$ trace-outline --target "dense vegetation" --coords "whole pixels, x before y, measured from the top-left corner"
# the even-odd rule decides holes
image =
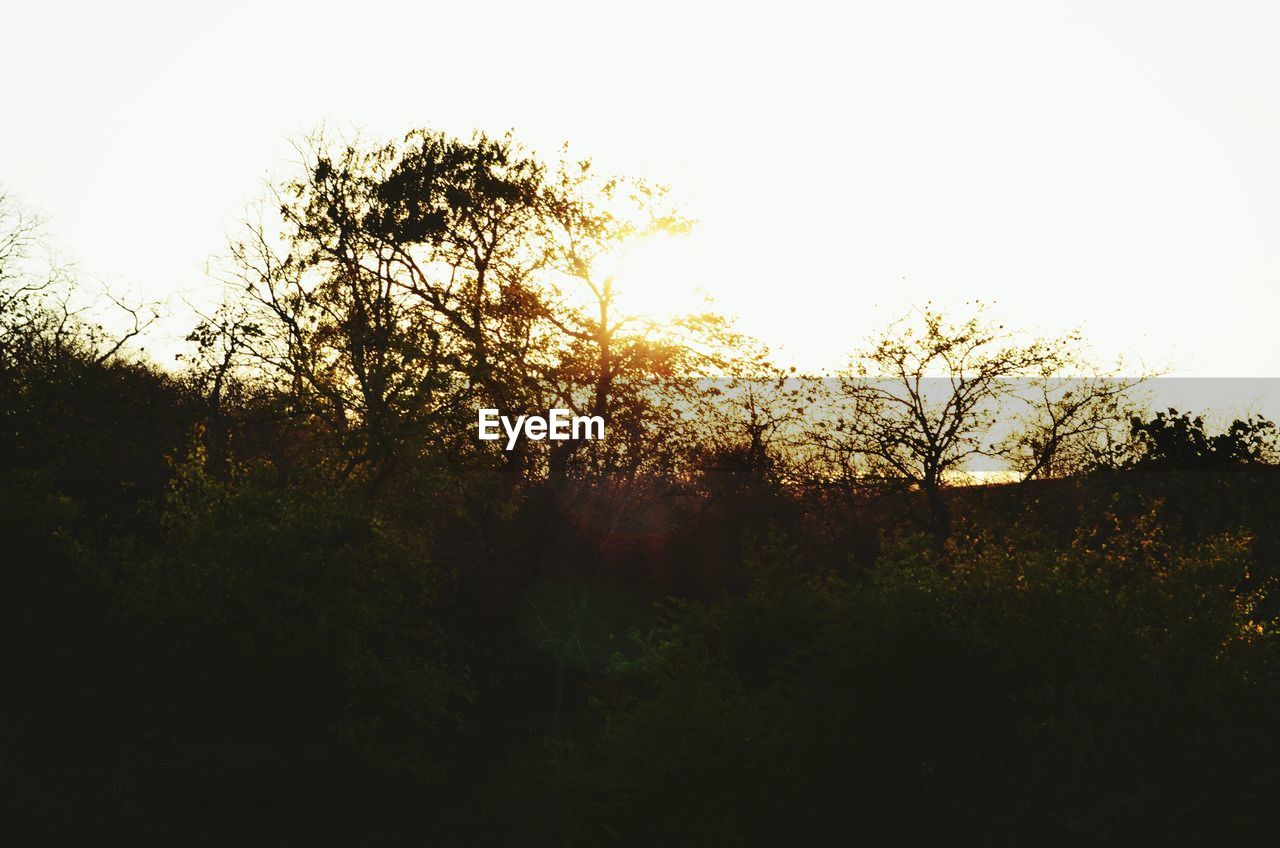
[[[31,263],[30,230],[12,218],[0,252],[0,522],[4,538],[0,583],[4,692],[0,699],[0,823],[9,844],[357,845],[1206,844],[1264,840],[1280,783],[1280,658],[1275,637],[1280,515],[1274,427],[1255,417],[1211,433],[1201,418],[1128,406],[1115,379],[1054,381],[1083,371],[1074,338],[1018,343],[981,315],[953,325],[928,308],[915,328],[891,327],[851,369],[823,385],[774,367],[760,347],[711,314],[657,328],[615,311],[611,282],[592,273],[601,256],[649,229],[686,227],[654,187],[595,177],[583,162],[545,166],[509,139],[464,141],[418,132],[401,144],[368,150],[317,146],[304,174],[275,198],[281,218],[233,246],[235,277],[224,308],[200,321],[182,367],[163,371],[84,318],[65,279]],[[524,411],[560,406],[607,415],[610,437],[601,443],[527,443],[512,453],[473,438],[479,404]],[[1010,379],[1034,381],[1041,403],[995,440],[996,408]],[[1022,482],[957,487],[964,459],[1002,455]],[[942,371],[953,392],[940,400],[912,392],[912,377]],[[897,370],[909,378],[892,387],[868,378]]]

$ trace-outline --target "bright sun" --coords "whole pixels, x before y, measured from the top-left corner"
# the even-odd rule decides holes
[[[694,238],[687,234],[675,235],[660,233],[641,238],[630,244],[606,271],[614,276],[618,307],[623,313],[640,315],[658,320],[705,309],[708,294],[703,288],[707,279],[703,271],[703,263]]]

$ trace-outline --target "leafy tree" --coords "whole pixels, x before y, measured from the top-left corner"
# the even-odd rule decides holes
[[[617,311],[613,278],[601,276],[597,266],[635,239],[657,231],[681,231],[689,224],[665,207],[664,190],[640,181],[598,177],[588,162],[544,163],[510,137],[462,140],[422,129],[383,147],[334,144],[317,135],[303,148],[305,174],[277,189],[280,219],[276,228],[261,220],[232,248],[236,284],[246,295],[192,333],[206,352],[209,390],[220,389],[234,364],[254,363],[294,399],[297,413],[312,417],[332,434],[346,463],[344,475],[363,468],[377,487],[406,451],[448,451],[460,456],[479,451],[463,412],[484,406],[525,414],[559,406],[608,418],[612,438],[587,450],[598,474],[636,468],[659,440],[661,401],[688,394],[700,362],[716,362],[708,344],[724,322],[709,315],[682,321],[683,334]],[[546,447],[522,443],[503,457],[515,474],[532,473]],[[555,448],[550,465],[562,475],[581,444]]]

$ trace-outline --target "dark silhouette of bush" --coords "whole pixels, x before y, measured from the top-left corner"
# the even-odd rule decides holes
[[[1275,424],[1260,415],[1234,420],[1225,431],[1215,435],[1207,434],[1203,417],[1171,408],[1165,412],[1158,412],[1149,420],[1133,417],[1130,423],[1130,442],[1120,447],[1122,467],[1134,469],[1189,470],[1220,470],[1255,467],[1276,464],[1280,455]]]

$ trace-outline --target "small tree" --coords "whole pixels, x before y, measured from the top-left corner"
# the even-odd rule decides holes
[[[934,531],[942,539],[950,532],[950,516],[942,491],[973,456],[997,454],[989,438],[1003,403],[1014,389],[1014,381],[1057,371],[1078,339],[1073,335],[1058,339],[1021,342],[1001,324],[990,321],[981,303],[963,323],[951,323],[932,304],[890,326],[837,378],[843,408],[832,425],[838,440],[865,462],[868,475],[906,482],[924,493]]]
[[[1047,373],[1032,377],[1016,394],[1017,399],[1025,403],[1025,410],[1014,430],[997,447],[1013,470],[1021,474],[1024,480],[1070,476],[1109,464],[1115,449],[1127,436],[1130,418],[1136,414],[1139,404],[1132,392],[1150,377],[1146,375],[1129,378],[1116,376],[1123,368],[1119,362],[1108,374],[1073,351],[1060,364],[1072,374]]]

